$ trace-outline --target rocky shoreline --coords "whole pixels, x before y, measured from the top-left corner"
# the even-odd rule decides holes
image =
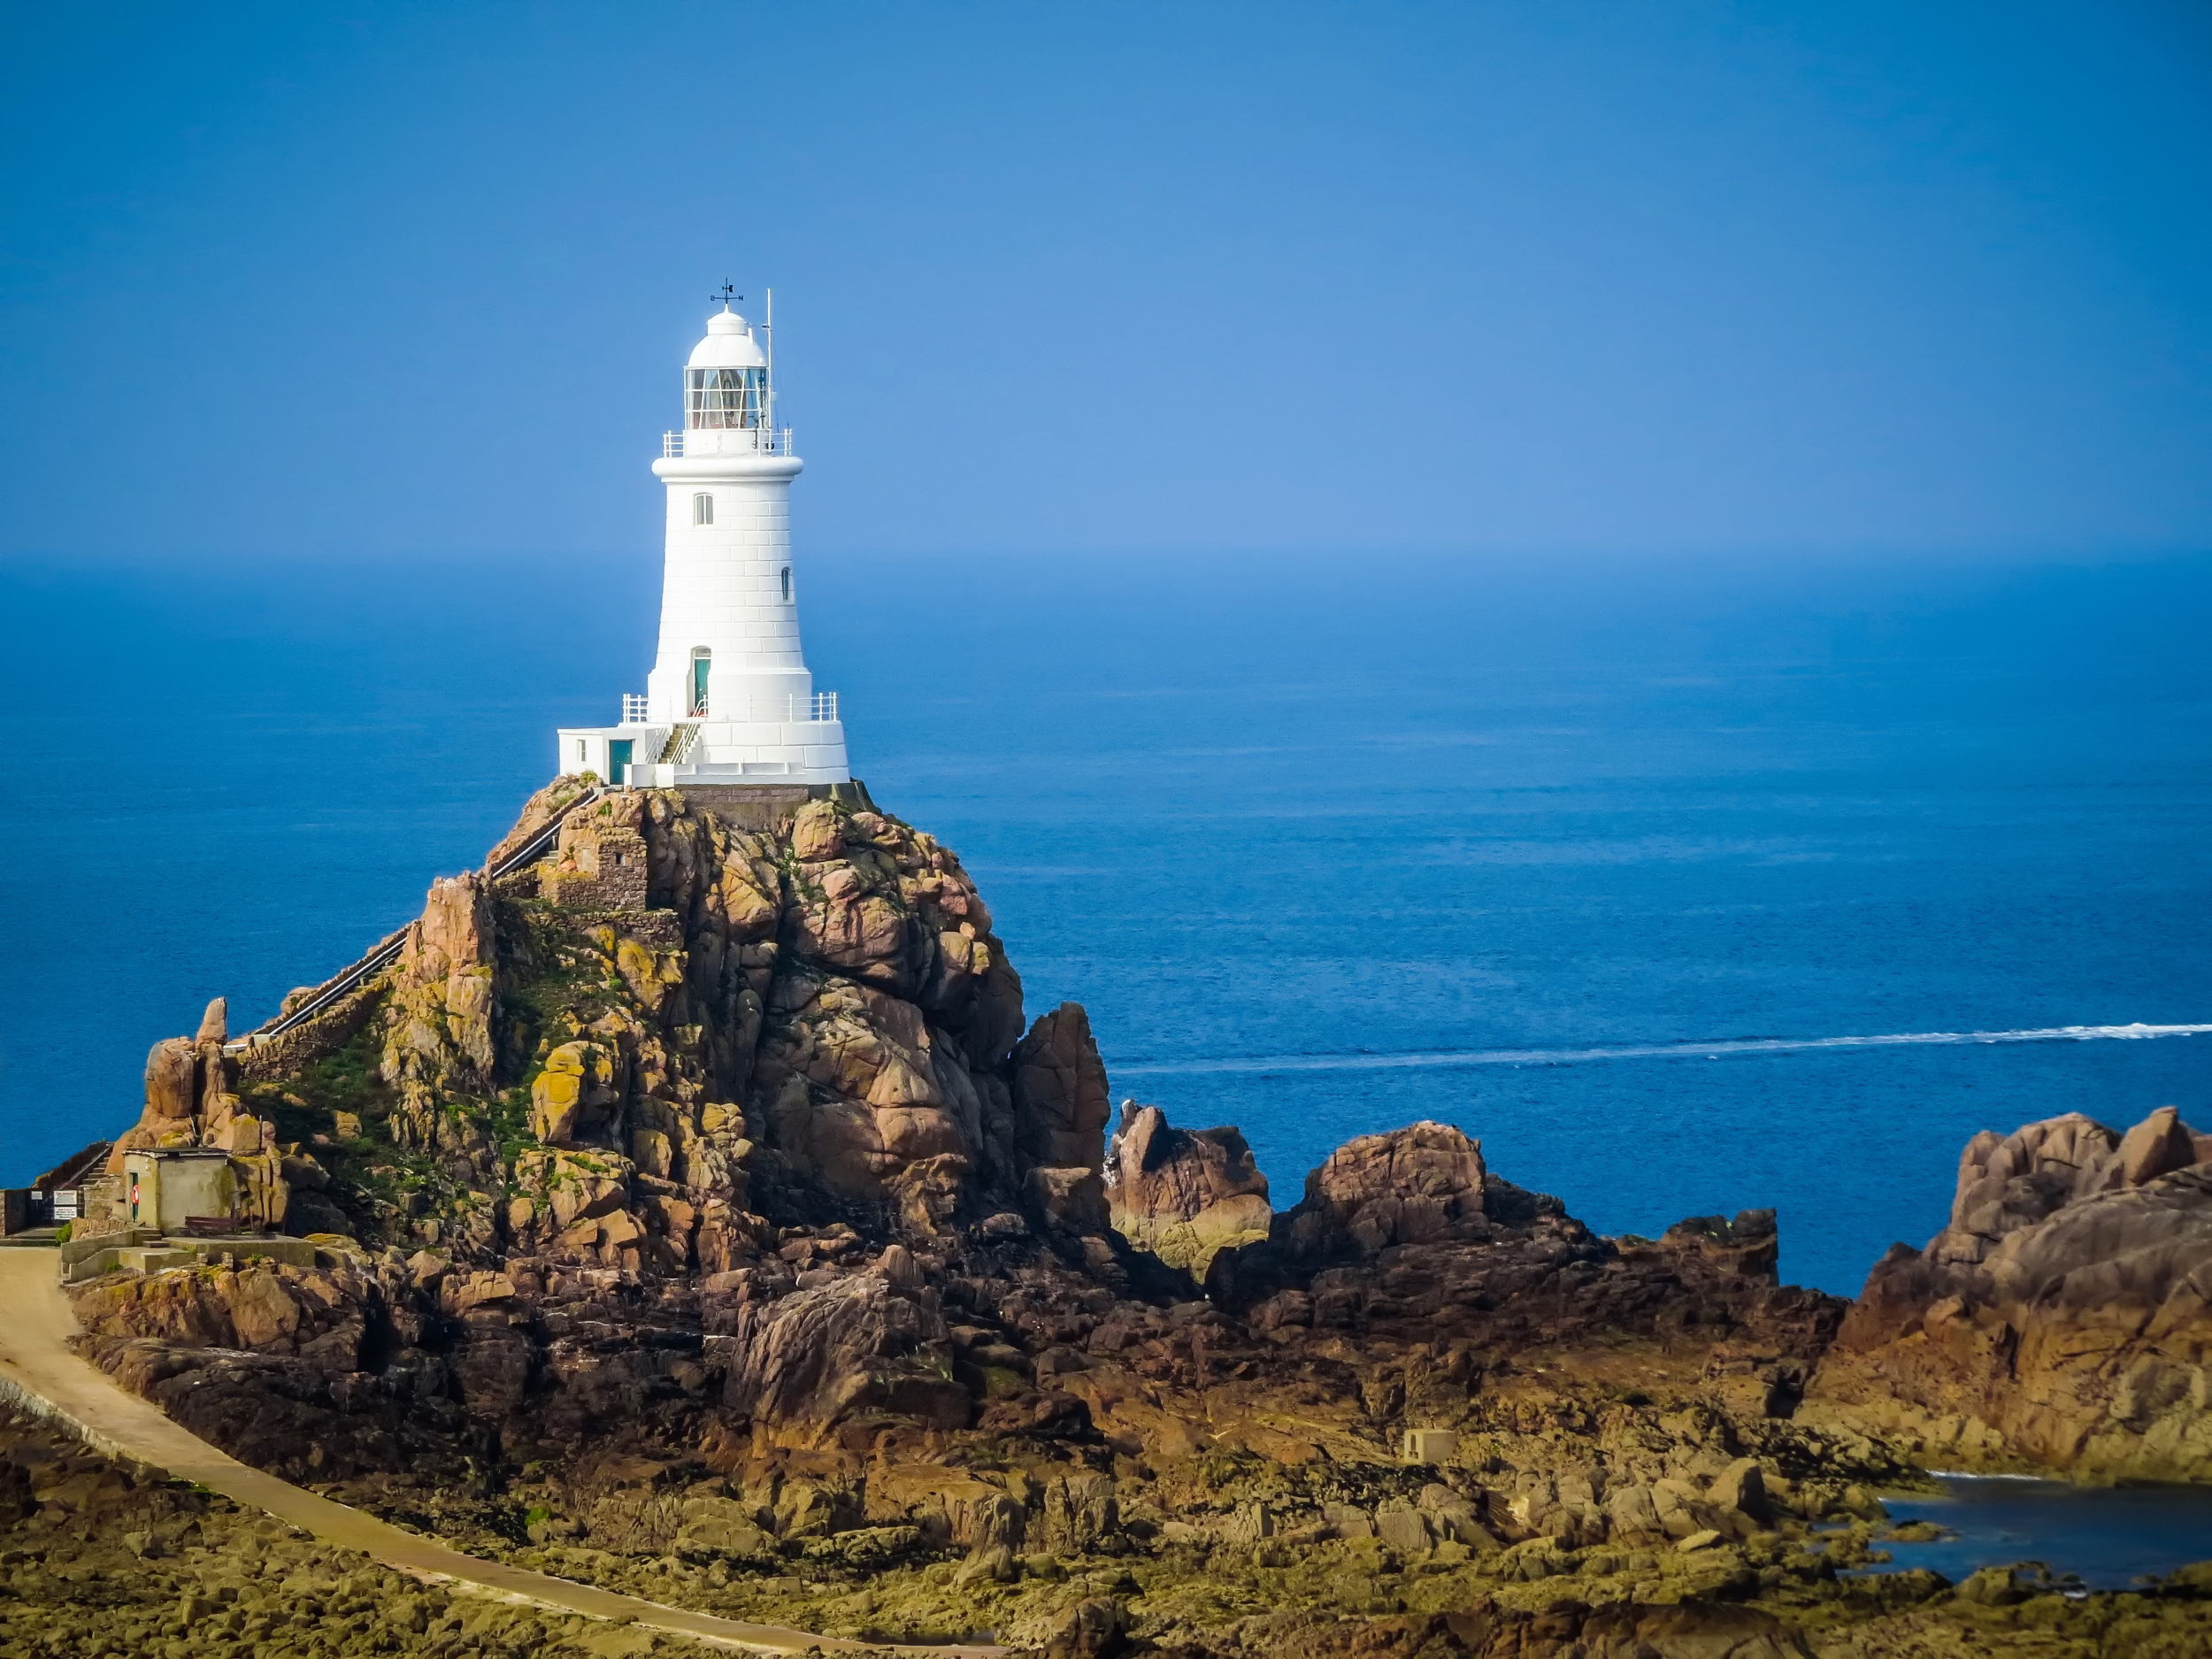
[[[976,1632],[1077,1659],[1133,1646],[1186,1653],[1803,1654],[1959,1651],[2026,1618],[2069,1653],[2201,1651],[2212,1615],[2197,1577],[2140,1596],[2075,1598],[2029,1577],[1950,1586],[1924,1572],[1861,1576],[1886,1537],[1877,1490],[1915,1483],[1932,1455],[2136,1478],[2212,1479],[2203,1353],[2212,1289],[2212,1148],[2167,1112],[2123,1136],[2077,1118],[1970,1146],[1952,1224],[1925,1252],[1893,1251],[1857,1303],[1779,1284],[1772,1212],[1686,1219],[1657,1240],[1604,1238],[1495,1171],[1461,1130],[1421,1123],[1340,1148],[1279,1212],[1234,1128],[1184,1129],[1132,1101],[1116,1117],[1085,1010],[1071,1002],[1025,1021],[1019,979],[956,855],[894,818],[823,800],[753,829],[668,791],[625,791],[570,811],[545,862],[510,877],[441,881],[388,972],[276,1042],[230,1048],[219,1005],[195,1036],[156,1047],[142,1119],[117,1143],[107,1226],[133,1156],[218,1151],[228,1160],[238,1235],[190,1265],[97,1275],[73,1290],[88,1357],[234,1455],[488,1555],[706,1611],[876,1640],[940,1640]],[[525,845],[582,790],[568,780],[535,796],[503,849]],[[313,1265],[270,1260],[242,1231],[258,1225],[312,1241]]]

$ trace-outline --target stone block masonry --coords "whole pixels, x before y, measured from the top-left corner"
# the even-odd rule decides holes
[[[841,783],[808,785],[681,785],[678,791],[687,800],[710,810],[734,827],[765,831],[790,819],[810,800],[833,800],[852,810],[878,811],[864,782],[856,779]]]
[[[641,830],[642,797],[630,792],[617,792],[571,815],[562,823],[555,851],[538,867],[539,895],[564,908],[605,913],[636,913],[646,909],[649,880],[649,853]]]

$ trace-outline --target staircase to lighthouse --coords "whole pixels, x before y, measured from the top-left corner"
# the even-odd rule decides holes
[[[653,468],[666,497],[663,594],[657,647],[643,696],[626,696],[619,725],[559,730],[557,769],[564,773],[592,772],[611,786],[726,788],[731,786],[803,786],[811,793],[845,793],[852,780],[835,693],[817,692],[802,650],[789,528],[789,487],[802,469],[789,427],[777,426],[770,326],[757,330],[724,301],[683,370],[684,426],[666,434]]]

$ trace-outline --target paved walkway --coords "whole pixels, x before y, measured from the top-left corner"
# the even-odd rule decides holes
[[[0,1399],[56,1420],[104,1453],[157,1467],[409,1574],[549,1609],[699,1638],[720,1645],[779,1652],[862,1650],[865,1644],[695,1613],[468,1555],[290,1484],[233,1458],[196,1436],[66,1349],[78,1327],[56,1280],[57,1257],[50,1250],[0,1249]],[[952,1659],[995,1659],[1003,1647],[946,1646],[903,1649]]]

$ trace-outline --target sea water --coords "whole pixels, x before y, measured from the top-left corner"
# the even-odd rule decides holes
[[[1943,1224],[1963,1141],[2069,1110],[2121,1126],[2168,1102],[2211,1129],[2212,957],[2206,952],[2212,561],[1985,569],[1528,566],[1438,559],[934,559],[843,557],[803,565],[802,615],[818,685],[841,692],[856,766],[882,805],[948,841],[974,871],[1037,1011],[1070,998],[1088,1007],[1117,1096],[1158,1102],[1180,1124],[1240,1124],[1282,1203],[1344,1139],[1427,1118],[1464,1126],[1503,1177],[1556,1194],[1595,1228],[1655,1233],[1685,1215],[1778,1208],[1787,1277],[1847,1294],[1893,1240],[1921,1243]],[[0,875],[11,943],[0,958],[0,1178],[13,1184],[136,1118],[144,1051],[225,993],[241,1029],[418,911],[430,879],[473,865],[552,766],[555,725],[603,722],[643,680],[657,618],[657,557],[647,549],[602,561],[0,571],[14,748],[0,774]]]
[[[2072,1573],[2089,1589],[2124,1589],[2139,1580],[2212,1558],[2212,1499],[2202,1488],[2161,1485],[2093,1488],[2024,1477],[1977,1477],[1949,1474],[1938,1477],[1938,1494],[1888,1494],[1884,1504],[1894,1521],[1927,1520],[1945,1529],[1942,1538],[1924,1543],[1886,1543],[1881,1547],[1893,1557],[1886,1571],[1930,1568],[1956,1583],[1978,1569],[2039,1560],[2058,1574]]]

